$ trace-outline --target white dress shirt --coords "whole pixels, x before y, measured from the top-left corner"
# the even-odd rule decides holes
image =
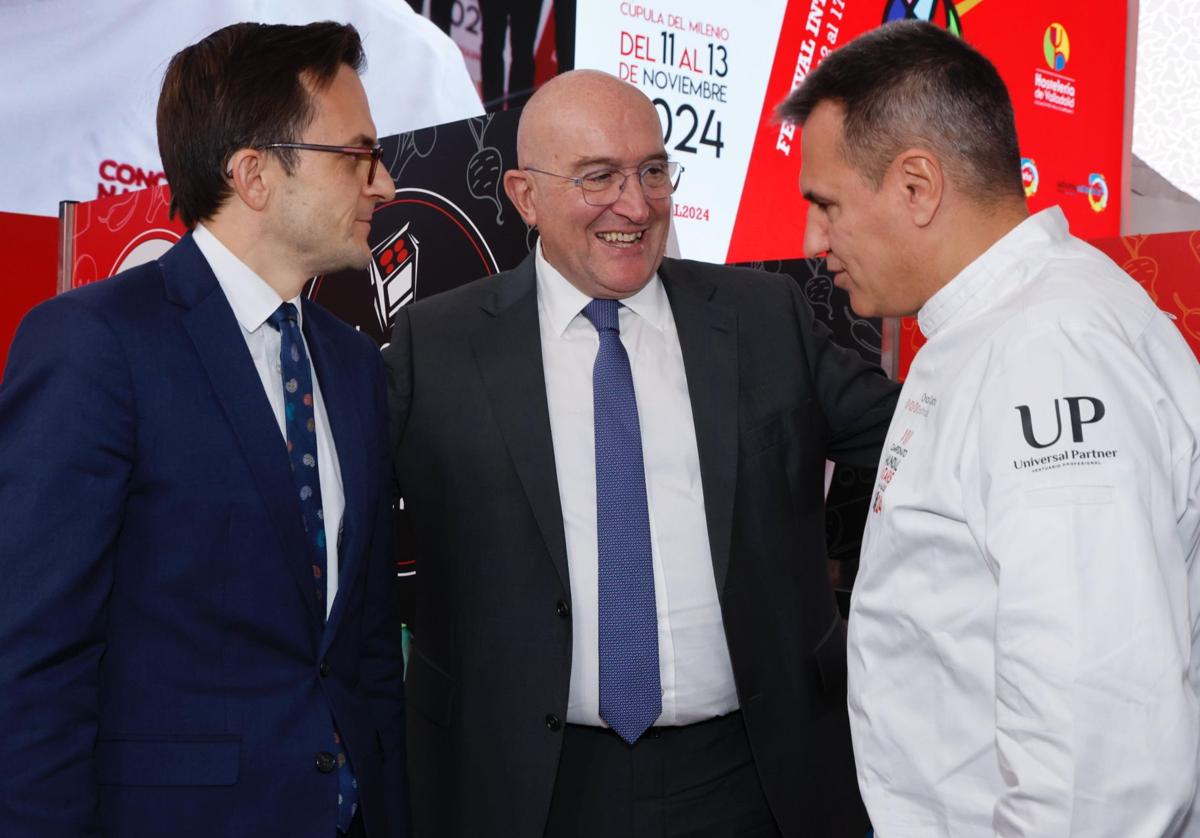
[[[232,253],[202,225],[198,223],[193,234],[194,241],[209,264],[235,315],[283,438],[286,443],[285,404],[280,368],[280,333],[266,321],[283,302],[277,293],[260,277]],[[344,507],[344,496],[339,463],[315,367],[312,376],[322,510],[327,535],[326,616],[330,612],[337,594],[339,577],[338,550]],[[302,299],[298,296],[290,301],[298,310],[298,326],[303,327]],[[305,352],[312,361],[305,341]]]
[[[619,313],[621,339],[630,360],[641,431],[650,523],[658,625],[662,710],[656,725],[684,725],[732,712],[738,705],[709,546],[697,445],[682,355],[670,304],[657,274],[641,291],[624,301]],[[573,622],[572,666],[567,721],[580,724],[605,725],[599,714],[598,556],[592,372],[599,345],[598,332],[580,312],[590,300],[545,260],[539,243],[536,258],[539,322],[546,389],[569,567]]]
[[[1200,819],[1183,826],[1196,784],[1200,721],[1196,635],[1200,587],[1200,368],[1176,328],[1135,282],[1096,250],[1069,235],[1062,212],[1054,207],[1025,220],[940,290],[919,312],[919,325],[929,341],[916,355],[887,438],[867,524],[849,624],[849,710],[861,791],[879,838],[956,838],[979,836],[1155,838],[1200,833]]]

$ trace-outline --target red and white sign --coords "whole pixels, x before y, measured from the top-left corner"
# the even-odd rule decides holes
[[[108,196],[75,205],[72,211],[64,216],[65,225],[60,234],[66,238],[62,251],[71,262],[63,268],[60,292],[112,276],[124,270],[157,258],[181,238],[186,231],[178,220],[169,217],[170,191],[164,185],[148,189]]]
[[[682,256],[716,262],[740,262],[801,256],[807,204],[799,197],[800,129],[774,120],[774,108],[832,50],[885,21],[906,16],[927,19],[958,32],[992,60],[1008,86],[1016,112],[1028,204],[1033,212],[1054,204],[1061,205],[1075,234],[1088,238],[1118,235],[1128,149],[1126,78],[1127,9],[1124,3],[1047,4],[1038,0],[762,0],[747,6],[720,0],[663,0],[650,4],[613,0],[578,0],[576,66],[603,69],[640,87],[658,106],[668,152],[686,167],[675,201],[675,223]]]

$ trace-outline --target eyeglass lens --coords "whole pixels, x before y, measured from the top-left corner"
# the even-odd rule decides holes
[[[587,202],[602,206],[616,202],[622,193],[630,176],[637,174],[644,196],[649,199],[659,199],[671,195],[675,190],[678,164],[673,163],[649,165],[636,172],[630,173],[615,170],[611,170],[583,177],[580,181]]]

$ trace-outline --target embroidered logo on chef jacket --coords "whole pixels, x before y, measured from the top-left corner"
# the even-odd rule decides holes
[[[1105,417],[1105,407],[1102,401],[1093,397],[1075,396],[1061,399],[1067,403],[1073,442],[1080,443],[1084,442],[1083,429],[1084,425],[1097,423]],[[1019,412],[1024,440],[1035,449],[1048,448],[1058,443],[1062,436],[1063,426],[1059,399],[1055,399],[1053,412],[1056,423],[1055,435],[1046,442],[1040,442],[1034,433],[1031,407],[1027,405],[1019,405],[1014,408]],[[1090,407],[1090,416],[1084,419],[1083,403],[1087,402]]]
[[[880,514],[883,509],[883,501],[885,493],[894,480],[903,463],[909,455],[909,445],[915,434],[915,429],[907,425],[898,438],[888,443],[882,457],[875,490],[871,504],[871,514]],[[937,398],[927,393],[922,393],[919,400],[907,399],[900,410],[908,415],[916,424],[926,419],[937,404]]]
[[[1072,396],[1053,400],[1053,433],[1044,407],[1038,409],[1036,417],[1031,405],[1016,405],[1023,437],[1029,447],[1036,450],[1049,449],[1064,443],[1063,408],[1065,404],[1067,421],[1071,442],[1077,445],[1085,443],[1085,431],[1105,418],[1106,409],[1102,399],[1086,396]],[[1059,468],[1064,466],[1093,465],[1116,458],[1118,449],[1098,449],[1069,448],[1059,451],[1049,452],[1043,456],[1013,460],[1013,469],[1041,471]]]

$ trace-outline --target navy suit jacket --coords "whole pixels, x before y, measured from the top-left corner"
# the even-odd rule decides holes
[[[27,316],[14,341],[0,395],[0,582],[0,765],[4,765],[0,829],[6,835],[216,836],[227,835],[335,836],[337,774],[318,771],[317,753],[332,751],[335,719],[359,781],[361,809],[369,836],[406,835],[407,811],[402,664],[393,557],[382,364],[374,344],[316,305],[303,302],[305,340],[321,386],[339,458],[346,502],[341,542],[339,591],[327,623],[317,604],[310,559],[285,445],[231,307],[189,235],[159,260],[44,303]]]

